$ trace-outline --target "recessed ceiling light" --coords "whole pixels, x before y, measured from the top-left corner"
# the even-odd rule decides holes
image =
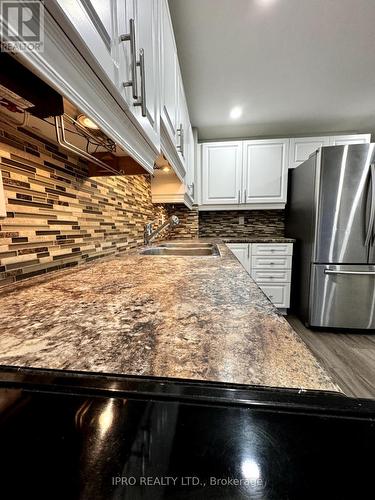
[[[232,108],[230,112],[230,118],[233,119],[238,119],[242,114],[242,108],[238,106],[236,106]]]
[[[99,128],[92,120],[85,115],[83,114],[81,114],[77,116],[77,120],[79,124],[87,128],[92,129],[98,130]]]
[[[162,171],[165,172],[169,172],[171,171],[171,167],[169,166],[164,166],[163,168],[162,166]]]
[[[276,3],[277,0],[257,0],[260,5],[267,7],[275,3]]]

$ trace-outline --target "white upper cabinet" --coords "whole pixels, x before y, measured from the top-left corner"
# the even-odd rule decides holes
[[[162,88],[161,94],[162,98],[161,109],[161,118],[172,142],[175,142],[177,133],[178,105],[178,62],[177,53],[172,25],[168,6],[165,0],[161,1],[161,48]]]
[[[201,174],[202,184],[202,205],[231,205],[241,203],[242,181],[242,141],[235,142],[205,143],[202,147],[202,170]]]
[[[308,137],[304,138],[294,138],[290,139],[290,147],[289,164],[289,168],[295,168],[309,158],[309,156],[321,147],[330,145],[330,137]]]
[[[118,2],[118,19],[120,62],[120,74],[121,78],[119,89],[127,103],[133,115],[141,126],[144,132],[158,150],[160,146],[160,98],[160,94],[159,33],[159,23],[158,0],[127,0]]]
[[[263,140],[210,143],[203,143],[202,148],[201,171],[201,207],[214,207],[218,209],[222,206],[232,209],[261,208],[283,208],[286,202],[287,188],[288,151],[289,143],[288,138],[278,140]]]
[[[194,136],[190,123],[185,133],[185,143],[186,159],[185,157],[186,174],[185,179],[186,191],[192,202],[194,202],[195,198],[195,162],[196,164],[195,155],[195,145]]]
[[[288,164],[287,166],[289,139],[282,139],[278,140],[245,141],[243,144],[243,168],[244,190],[242,202],[246,204],[259,203],[285,203],[287,195],[287,176]]]
[[[371,141],[371,134],[357,134],[353,135],[344,135],[334,136],[330,138],[330,145],[344,145],[359,144],[370,143]]]
[[[359,144],[367,143],[371,142],[371,134],[355,134],[353,135],[342,135],[330,136],[314,137],[294,138],[290,139],[289,168],[295,168],[309,158],[309,156],[321,147],[328,146],[342,145]]]
[[[114,86],[108,89],[125,109],[139,124],[143,133],[156,149],[160,150],[160,96],[159,73],[160,69],[159,54],[159,0],[54,0],[70,23],[69,30],[74,29],[78,34],[80,39],[78,49],[88,48],[95,62],[101,67],[110,83],[107,87]],[[84,49],[81,55],[86,56]]]
[[[61,8],[72,25],[79,34],[83,42],[88,48],[112,82],[118,85],[118,48],[117,38],[118,40],[116,20],[118,15],[117,8],[118,0],[93,0],[89,1],[79,0],[56,0],[56,2]]]
[[[179,178],[183,179],[186,174],[186,159],[187,153],[186,149],[187,131],[190,126],[190,120],[179,65],[174,35],[168,5],[166,0],[161,0],[161,49],[160,53],[162,74],[161,77],[161,132],[162,148],[163,152],[170,162]]]

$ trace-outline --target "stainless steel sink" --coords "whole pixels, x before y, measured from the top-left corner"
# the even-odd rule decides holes
[[[188,242],[174,242],[162,243],[158,245],[158,247],[175,248],[213,248],[214,244],[210,243],[206,243],[192,242],[186,241]]]
[[[160,247],[162,246],[149,248],[140,251],[140,255],[165,256],[219,256],[220,254],[218,249],[216,245],[212,245],[210,248],[206,247]]]

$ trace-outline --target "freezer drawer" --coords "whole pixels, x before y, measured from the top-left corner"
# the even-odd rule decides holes
[[[310,298],[310,314],[309,322],[311,326],[324,327],[375,329],[375,266],[365,265],[312,265],[312,286]]]

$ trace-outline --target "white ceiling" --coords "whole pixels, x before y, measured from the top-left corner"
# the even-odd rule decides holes
[[[169,0],[179,56],[192,124],[199,128],[199,139],[213,139],[237,137],[298,135],[338,131],[375,132],[375,0]],[[229,114],[233,106],[241,106],[244,114],[237,120],[230,119]]]

